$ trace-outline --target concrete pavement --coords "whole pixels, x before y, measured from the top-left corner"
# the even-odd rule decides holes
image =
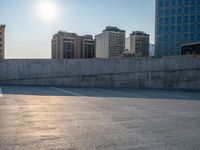
[[[3,97],[2,90],[0,87],[0,97]]]
[[[9,86],[0,86],[0,150],[91,150],[180,150],[200,150],[200,91],[188,90],[153,90],[119,89],[85,88],[55,87]]]

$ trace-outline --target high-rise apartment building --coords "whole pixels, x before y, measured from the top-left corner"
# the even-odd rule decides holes
[[[147,34],[141,31],[134,31],[136,32],[131,33],[129,37],[127,38],[126,39],[126,49],[128,49],[130,53],[134,54],[137,57],[148,57],[149,55],[149,34]]]
[[[123,56],[123,52],[125,49],[125,31],[120,29],[116,27],[114,27],[108,26],[110,27],[106,27],[106,29],[100,34],[95,36],[96,44],[96,57],[99,58],[118,58]]]
[[[5,55],[4,57],[5,53],[4,50],[5,52],[5,25],[0,25],[0,59],[4,59]]]
[[[95,42],[93,39],[92,35],[79,36],[75,33],[71,33],[59,31],[58,33],[53,36],[52,43],[52,58],[55,59],[73,59],[90,58],[94,58],[95,56]]]
[[[156,46],[156,56],[161,56],[180,55],[181,53],[181,45],[189,43],[199,42],[200,40],[200,0],[156,0],[156,34],[155,38]]]

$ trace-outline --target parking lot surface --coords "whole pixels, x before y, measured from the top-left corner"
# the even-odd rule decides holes
[[[0,150],[200,150],[200,91],[196,90],[158,90],[152,89],[144,90],[135,89],[93,88],[80,88],[58,87],[10,86],[0,86]]]

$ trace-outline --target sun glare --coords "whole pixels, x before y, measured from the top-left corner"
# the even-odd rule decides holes
[[[58,17],[59,13],[59,8],[57,3],[53,0],[41,0],[38,2],[37,11],[38,15],[40,18],[41,19],[45,21],[53,21]]]

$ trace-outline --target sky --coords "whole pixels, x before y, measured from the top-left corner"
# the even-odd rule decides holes
[[[60,30],[70,32],[74,32],[80,35],[90,34],[94,36],[102,32],[106,26],[115,26],[126,31],[126,37],[133,31],[140,30],[150,34],[150,42],[154,44],[155,20],[155,0],[0,0],[0,24],[6,24],[6,35],[5,58],[51,58],[51,42],[52,36]]]

